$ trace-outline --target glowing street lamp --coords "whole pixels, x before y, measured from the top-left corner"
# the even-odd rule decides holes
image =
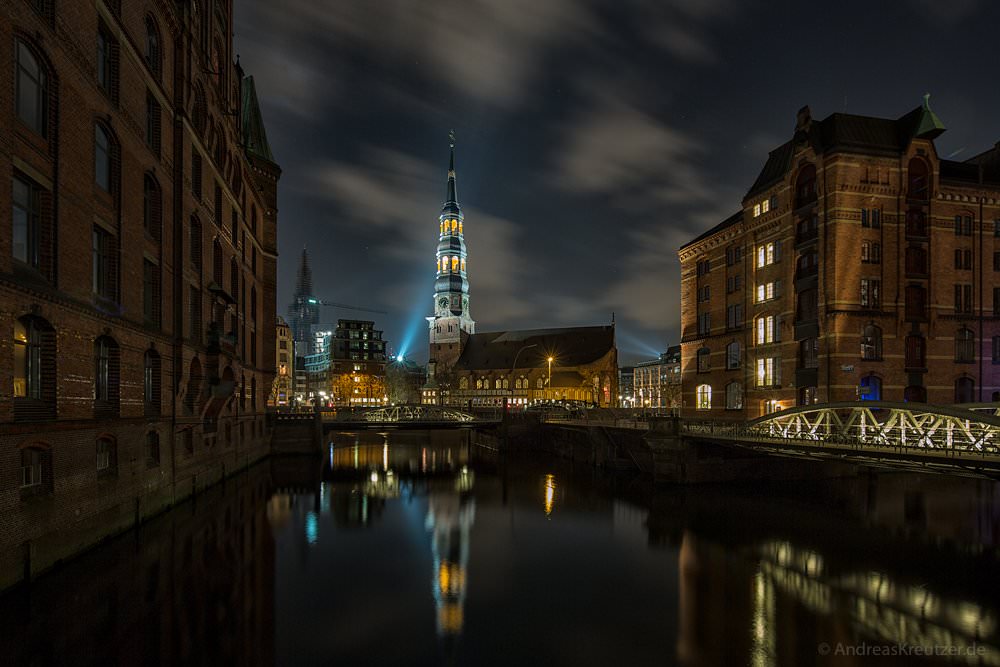
[[[554,360],[554,356],[550,356],[547,358],[548,366],[548,388],[551,393],[552,364]]]

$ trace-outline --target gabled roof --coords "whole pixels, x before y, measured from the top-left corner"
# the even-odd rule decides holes
[[[896,119],[891,119],[842,113],[834,113],[819,121],[812,121],[808,116],[808,108],[804,109],[805,121],[796,131],[794,138],[771,151],[768,158],[754,183],[746,194],[747,199],[779,182],[789,171],[796,146],[803,143],[810,143],[817,152],[825,152],[838,149],[867,154],[897,155],[905,151],[914,138],[934,139],[945,131],[944,125],[929,106],[929,96],[925,96],[923,104]]]
[[[275,161],[267,139],[265,127],[257,98],[253,76],[248,76],[243,79],[241,107],[244,148],[247,154],[274,163]]]
[[[743,211],[740,210],[692,240],[680,247],[680,250],[699,242],[720,232],[725,229],[742,221]]]
[[[456,370],[476,371],[481,370],[512,370],[516,358],[518,369],[547,368],[547,356],[553,355],[553,371],[595,363],[615,348],[614,326],[596,326],[479,333],[470,335],[455,366]]]

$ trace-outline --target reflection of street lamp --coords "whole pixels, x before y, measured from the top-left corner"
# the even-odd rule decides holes
[[[551,392],[552,364],[554,360],[554,356],[550,356],[547,358],[548,366],[548,386],[549,392]]]

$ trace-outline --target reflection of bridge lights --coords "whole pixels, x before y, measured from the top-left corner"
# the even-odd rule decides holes
[[[382,460],[383,458],[383,470],[388,470],[388,462],[389,446],[387,441],[383,447]],[[388,440],[388,436],[386,436],[386,441]]]
[[[552,512],[554,503],[554,495],[556,487],[556,483],[553,474],[546,474],[545,479],[544,507],[546,516],[550,516]]]
[[[370,476],[371,482],[373,483],[377,483],[379,478],[378,473],[374,471],[373,471]]]
[[[305,521],[305,532],[306,538],[309,544],[316,544],[318,540],[318,519],[316,514],[311,511],[307,513]]]
[[[469,470],[468,466],[463,465],[455,482],[455,487],[458,492],[467,492],[473,488],[475,476],[473,472]]]

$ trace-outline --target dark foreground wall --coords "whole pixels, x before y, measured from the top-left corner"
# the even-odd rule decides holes
[[[240,431],[245,435],[207,445],[200,440],[191,452],[174,444],[180,440],[162,439],[158,460],[153,464],[144,448],[145,424],[134,423],[134,434],[129,432],[127,425],[118,425],[117,450],[110,471],[95,470],[94,440],[101,434],[99,428],[68,430],[59,433],[59,456],[53,456],[52,465],[55,472],[50,487],[29,495],[13,483],[0,490],[0,590],[34,577],[55,565],[137,525],[247,467],[270,453],[271,430],[261,420]],[[0,444],[14,448],[12,442],[21,436],[0,435]]]

